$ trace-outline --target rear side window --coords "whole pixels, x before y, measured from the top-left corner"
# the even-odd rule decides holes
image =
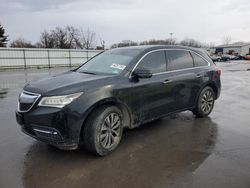
[[[192,52],[191,53],[193,57],[194,61],[195,68],[196,67],[205,66],[209,65],[208,64],[203,58],[196,54]]]
[[[189,52],[188,51],[178,50],[168,50],[166,51],[167,65],[167,70],[170,71],[183,69],[192,68],[193,66],[193,60]]]
[[[152,71],[152,73],[156,73],[165,72],[166,70],[166,61],[164,51],[157,51],[149,54],[144,57],[137,67],[138,68],[142,68],[147,69]]]

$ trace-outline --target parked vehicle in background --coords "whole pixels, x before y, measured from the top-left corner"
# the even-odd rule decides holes
[[[213,61],[214,62],[220,62],[222,60],[221,56],[216,55],[212,55],[211,58]]]
[[[74,149],[83,144],[87,150],[98,155],[103,156],[108,154],[117,148],[120,142],[124,128],[134,128],[140,125],[162,117],[186,110],[190,110],[198,117],[206,117],[212,112],[215,100],[219,97],[221,88],[220,76],[221,72],[216,66],[210,58],[207,53],[198,49],[178,46],[139,46],[135,47],[118,48],[106,51],[94,57],[77,69],[54,76],[32,81],[25,86],[19,97],[18,108],[16,112],[16,118],[23,132],[37,139],[55,146],[62,149]]]
[[[221,58],[221,61],[225,61],[236,60],[236,56],[227,54],[223,54]]]
[[[246,60],[250,60],[250,55],[246,55],[245,58]]]
[[[236,56],[235,60],[245,60],[245,56],[241,54],[240,54]]]

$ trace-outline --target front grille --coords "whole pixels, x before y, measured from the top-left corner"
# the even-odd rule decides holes
[[[19,107],[20,111],[27,111],[31,108],[33,103],[19,103]]]
[[[26,112],[30,110],[39,98],[40,96],[40,94],[32,93],[24,91],[20,94],[19,99],[18,111],[22,112]]]

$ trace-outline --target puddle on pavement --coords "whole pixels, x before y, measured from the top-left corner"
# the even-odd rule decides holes
[[[194,118],[190,112],[185,112],[170,118],[161,119],[142,126],[133,130],[125,131],[123,139],[121,144],[115,152],[105,157],[99,157],[91,155],[83,150],[71,151],[62,151],[39,142],[35,142],[35,144],[31,145],[26,155],[23,176],[23,183],[26,188],[41,187],[163,187],[170,186],[178,183],[177,179],[193,172],[212,152],[216,143],[217,133],[217,125],[209,118],[198,119]]]

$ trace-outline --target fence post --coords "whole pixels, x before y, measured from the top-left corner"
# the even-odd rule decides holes
[[[26,70],[27,67],[26,62],[26,58],[25,49],[23,49],[23,53],[24,63],[24,67]]]
[[[71,51],[69,49],[69,66],[71,67],[72,66],[71,57]]]
[[[48,67],[51,68],[50,63],[50,51],[47,49],[48,62]]]
[[[89,58],[88,53],[88,48],[86,52],[87,58],[87,62]]]

